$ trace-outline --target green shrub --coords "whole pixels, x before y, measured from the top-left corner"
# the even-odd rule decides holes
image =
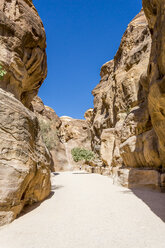
[[[51,121],[45,121],[41,119],[40,118],[39,122],[41,133],[41,134],[43,141],[48,149],[48,150],[52,150],[54,147],[55,149],[55,147],[57,143],[57,138],[58,140],[56,129],[55,131],[53,127],[52,129]]]
[[[7,73],[3,68],[0,64],[0,80],[2,80],[5,74],[6,76]]]
[[[83,160],[86,161],[90,161],[94,159],[95,157],[95,155],[92,151],[84,149],[85,148],[80,148],[76,147],[78,148],[73,148],[71,151],[72,156],[74,161],[76,162],[83,161]]]

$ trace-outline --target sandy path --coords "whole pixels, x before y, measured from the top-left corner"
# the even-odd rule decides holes
[[[49,199],[45,201],[39,206],[16,220],[11,224],[0,229],[0,248],[120,248],[165,248],[165,194],[142,191],[131,192],[131,191],[118,186],[114,186],[110,178],[94,174],[82,174],[62,173],[53,178],[54,187],[56,186],[55,194]]]

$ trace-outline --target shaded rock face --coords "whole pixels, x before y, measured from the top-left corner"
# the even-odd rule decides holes
[[[47,72],[46,51],[45,53],[46,43],[46,38],[44,28],[40,18],[34,6],[31,1],[27,0],[13,0],[9,1],[5,0],[1,0],[0,7],[0,43],[1,59],[1,63],[6,70],[7,74],[2,82],[0,82],[0,87],[7,91],[12,92],[18,100],[20,100],[23,104],[29,108],[31,101],[36,94],[37,96],[38,90],[46,76]]]
[[[15,219],[25,205],[41,201],[50,194],[50,173],[51,157],[42,140],[38,121],[35,114],[29,110],[32,98],[36,95],[40,86],[45,78],[47,69],[46,62],[46,55],[45,51],[46,45],[45,32],[41,21],[31,1],[17,0],[2,0],[0,3],[0,48],[1,54],[0,63],[5,69],[8,72],[0,83],[0,174],[0,225],[8,223]]]
[[[119,49],[113,60],[102,66],[101,73],[101,81],[93,91],[94,99],[94,110],[92,130],[92,147],[100,156],[106,166],[118,166],[124,165],[128,167],[143,167],[148,168],[155,167],[159,168],[161,164],[158,148],[158,141],[156,133],[151,122],[151,118],[148,107],[148,83],[147,70],[151,47],[151,38],[145,15],[143,11],[141,11],[128,26],[126,31],[123,36]]]

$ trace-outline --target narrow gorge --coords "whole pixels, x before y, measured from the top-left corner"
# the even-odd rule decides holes
[[[139,14],[130,22],[123,36],[118,50],[113,60],[108,61],[102,66],[100,74],[101,79],[92,92],[94,99],[94,107],[84,112],[84,119],[76,119],[66,116],[59,117],[53,109],[45,105],[38,95],[38,91],[47,75],[46,34],[41,20],[36,9],[33,4],[32,0],[0,0],[0,65],[5,72],[0,81],[0,211],[0,227],[8,224],[19,216],[24,207],[48,199],[51,193],[51,175],[62,172],[74,172],[82,170],[86,173],[95,173],[107,176],[108,180],[113,179],[113,183],[130,189],[155,190],[163,193],[165,189],[165,98],[164,90],[165,61],[165,19],[165,0],[143,0],[143,7]],[[91,155],[91,159],[75,160],[71,152],[76,148],[83,149]]]

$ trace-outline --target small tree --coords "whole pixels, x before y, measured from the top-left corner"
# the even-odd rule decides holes
[[[85,162],[90,161],[93,159],[94,159],[95,155],[92,151],[84,149],[85,148],[80,148],[76,147],[78,148],[73,148],[71,151],[72,156],[74,161],[77,162],[82,161],[84,160]]]
[[[52,129],[51,122],[52,121],[45,121],[41,119],[40,121],[39,119],[39,123],[42,137],[43,141],[48,149],[48,150],[52,150],[57,144],[57,138],[58,140],[57,134],[57,130]]]
[[[0,66],[0,80],[2,80],[5,74],[6,75],[7,74],[6,69],[5,71],[1,65]]]

